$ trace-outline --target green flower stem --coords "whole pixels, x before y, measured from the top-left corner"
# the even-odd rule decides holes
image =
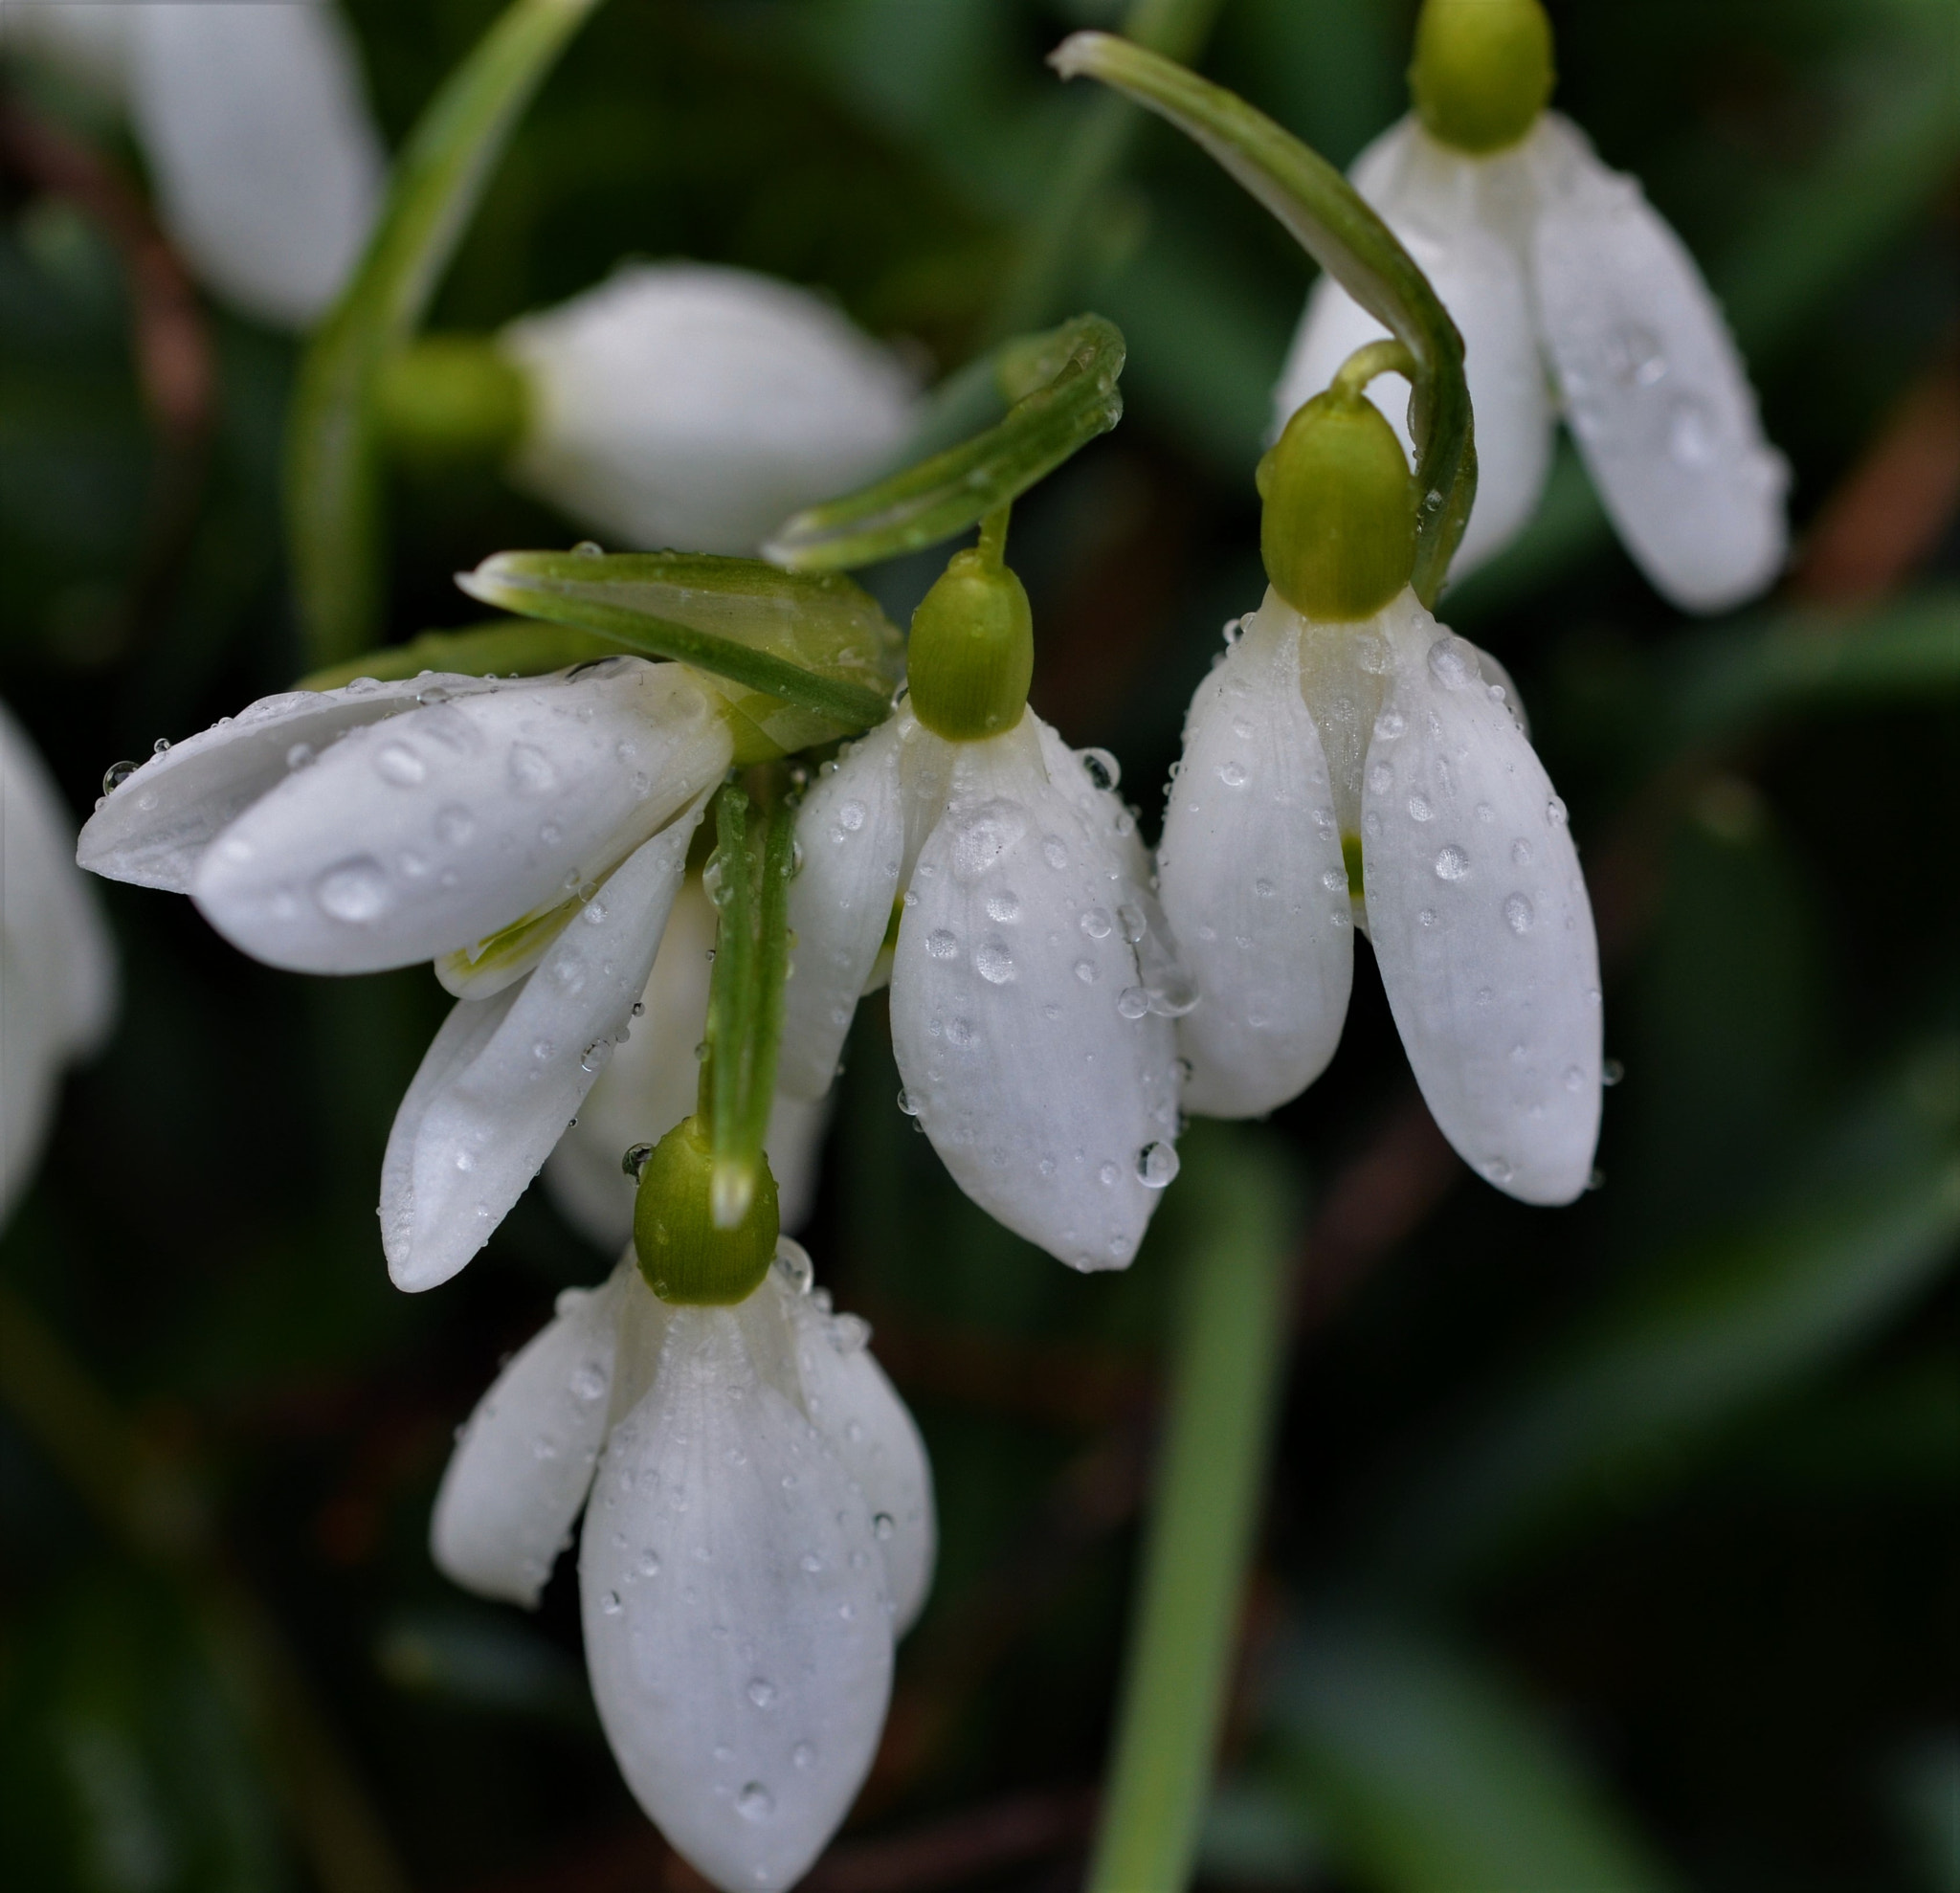
[[[741,784],[730,782],[719,793],[714,807],[718,836],[709,883],[720,920],[708,1011],[707,1058],[702,1076],[700,1113],[709,1127],[712,1155],[711,1201],[715,1228],[738,1228],[749,1208],[764,1163],[763,1149],[774,1093],[788,963],[787,894],[794,866],[793,813],[780,803],[771,810],[755,803]]]
[[[1087,1884],[1090,1893],[1179,1893],[1189,1881],[1212,1774],[1258,1513],[1287,1328],[1282,1308],[1292,1215],[1285,1177],[1275,1155],[1257,1141],[1205,1128],[1187,1139],[1183,1214],[1203,1236],[1191,1245],[1174,1341],[1168,1422],[1147,1544],[1101,1834]]]
[[[189,1592],[223,1674],[234,1685],[270,1762],[315,1881],[324,1893],[406,1893],[410,1882],[352,1768],[340,1749],[276,1620],[224,1556],[189,1469],[151,1451],[50,1328],[6,1284],[0,1284],[0,1400],[72,1485],[105,1532],[137,1561],[177,1575]]]
[[[1114,98],[1097,101],[1081,119],[1059,163],[1058,180],[1048,193],[992,315],[990,334],[1002,338],[1052,319],[1087,222],[1127,157],[1141,124],[1139,113],[1128,101]],[[1194,60],[1221,10],[1222,0],[1133,0],[1121,28],[1125,39],[1185,64]]]
[[[314,665],[333,664],[373,642],[377,631],[379,549],[377,383],[390,357],[413,335],[514,127],[537,87],[597,0],[516,0],[434,96],[395,165],[389,195],[364,258],[339,301],[315,333],[302,362],[288,426],[285,477],[287,523],[295,590],[305,653]]]
[[[1303,246],[1408,348],[1416,369],[1411,419],[1417,447],[1416,480],[1423,496],[1413,586],[1425,604],[1434,605],[1469,516],[1476,481],[1474,439],[1461,338],[1428,280],[1384,223],[1333,167],[1243,100],[1147,49],[1106,33],[1084,32],[1070,36],[1050,58],[1065,78],[1086,73],[1158,113],[1196,142],[1276,217]]]

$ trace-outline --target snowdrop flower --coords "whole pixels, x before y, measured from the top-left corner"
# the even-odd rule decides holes
[[[123,100],[151,170],[162,221],[199,277],[219,296],[258,319],[288,327],[304,327],[331,302],[364,246],[378,202],[387,160],[367,104],[352,39],[327,0],[288,0],[279,5],[226,6],[156,0],[131,6],[54,0],[7,10],[8,33]]]
[[[0,1223],[4,1223],[36,1165],[63,1066],[94,1050],[106,1035],[114,1013],[116,978],[112,949],[89,891],[71,862],[73,821],[25,733],[0,705]]]
[[[1532,517],[1548,469],[1554,413],[1562,411],[1621,540],[1656,588],[1682,609],[1713,612],[1740,603],[1771,584],[1786,556],[1785,463],[1763,437],[1754,395],[1719,309],[1684,245],[1644,199],[1637,180],[1604,167],[1580,130],[1544,106],[1552,85],[1550,33],[1537,0],[1427,0],[1418,27],[1413,78],[1416,109],[1361,154],[1351,177],[1430,278],[1461,331],[1476,422],[1480,478],[1472,517],[1453,569],[1460,576],[1503,547]],[[1280,423],[1321,388],[1349,352],[1384,333],[1329,276],[1315,286],[1275,396]],[[1372,396],[1407,443],[1405,382],[1386,379]]]
[[[777,1083],[792,1095],[818,1097],[830,1084],[858,995],[889,970],[892,1035],[906,1111],[916,1116],[960,1187],[997,1220],[1079,1270],[1124,1267],[1131,1260],[1162,1190],[1176,1172],[1177,1077],[1171,1017],[1191,1001],[1170,951],[1133,820],[1113,792],[1115,762],[1093,751],[1077,757],[1025,704],[1033,639],[1020,582],[984,548],[956,555],[913,619],[908,702],[820,774],[797,817],[802,868],[790,892],[790,924],[796,939]]]
[[[898,452],[915,426],[915,380],[896,356],[814,294],[769,278],[733,268],[667,263],[623,267],[610,280],[558,307],[513,323],[498,339],[499,351],[518,370],[521,429],[509,469],[518,484],[592,528],[632,546],[751,554],[790,512],[861,482]]]
[[[872,1760],[888,1703],[894,1641],[917,1616],[929,1584],[936,1542],[929,1468],[915,1424],[866,1347],[870,1330],[857,1317],[833,1315],[802,1249],[785,1237],[760,1287],[736,1306],[672,1306],[653,1296],[630,1254],[604,1287],[561,1295],[556,1318],[504,1370],[465,1428],[440,1486],[431,1530],[434,1561],[453,1580],[485,1595],[533,1605],[583,1504],[588,1510],[578,1567],[587,1657],[601,1719],[622,1771],[644,1811],[697,1869],[728,1892],[792,1885],[843,1819]]]
[[[546,1166],[545,1180],[561,1214],[600,1249],[613,1253],[631,1237],[636,1183],[621,1157],[642,1144],[656,1142],[696,1109],[717,916],[698,875],[689,875],[674,904],[629,1037],[616,1047]],[[815,1192],[820,1148],[830,1114],[831,1095],[813,1101],[777,1093],[765,1144],[769,1168],[778,1183],[781,1228],[793,1236],[808,1218]]]
[[[358,973],[430,960],[457,1001],[405,1095],[385,1156],[380,1212],[385,1251],[397,1285],[420,1290],[449,1279],[479,1249],[550,1152],[631,1022],[683,875],[689,838],[733,753],[721,696],[706,679],[681,666],[620,656],[550,677],[503,681],[443,676],[274,696],[136,767],[119,766],[79,842],[80,864],[113,879],[186,893],[232,944],[272,966],[321,973]]]
[[[1261,1115],[1298,1094],[1322,1072],[1337,1046],[1349,991],[1355,924],[1368,931],[1398,1030],[1427,1103],[1449,1142],[1492,1183],[1528,1203],[1566,1203],[1587,1185],[1600,1116],[1602,1018],[1592,919],[1567,818],[1492,660],[1438,625],[1409,589],[1416,504],[1407,464],[1389,426],[1355,386],[1337,384],[1300,411],[1261,467],[1262,547],[1272,587],[1192,702],[1159,855],[1163,902],[1203,996],[1179,1028],[1189,1108],[1220,1118]]]

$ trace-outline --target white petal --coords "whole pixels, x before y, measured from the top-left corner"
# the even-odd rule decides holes
[[[1267,612],[1247,619],[1238,642],[1197,688],[1187,719],[1182,765],[1170,787],[1160,859],[1161,897],[1200,994],[1195,1010],[1178,1022],[1179,1046],[1191,1067],[1182,1101],[1192,1112],[1229,1118],[1261,1115],[1297,1095],[1320,1075],[1339,1043],[1351,980],[1353,933],[1348,880],[1325,751],[1301,692],[1298,627],[1289,612]]]
[[[905,854],[905,804],[902,790],[903,719],[895,716],[850,748],[811,789],[796,819],[802,864],[789,890],[789,924],[794,938],[778,1071],[778,1086],[792,1096],[813,1100],[829,1090],[855,1010],[888,930]]]
[[[1718,306],[1685,247],[1646,201],[1636,180],[1604,168],[1573,127],[1555,122],[1545,128],[1548,182],[1533,252],[1539,320],[1564,392],[1567,414],[1592,476],[1624,543],[1657,589],[1683,609],[1712,612],[1740,603],[1771,584],[1787,551],[1786,465],[1763,436],[1752,390]]]
[[[765,1290],[778,1298],[795,1327],[797,1363],[806,1412],[861,1488],[889,1581],[893,1635],[902,1637],[916,1619],[929,1591],[937,1550],[936,1521],[929,1461],[915,1421],[868,1347],[870,1329],[858,1317],[834,1315],[809,1292],[810,1263],[798,1246],[789,1244],[794,1274],[780,1265],[772,1270]]]
[[[281,782],[229,827],[199,860],[192,889],[201,910],[234,946],[272,965],[321,972],[361,972],[432,958],[475,942],[592,883],[724,774],[731,743],[706,694],[682,667],[623,658],[570,674],[418,708],[383,726],[351,731],[312,767]]]
[[[508,1363],[472,1414],[449,1460],[434,1503],[431,1525],[431,1552],[435,1565],[454,1582],[484,1595],[533,1607],[585,1500],[605,1437],[615,1358],[618,1303],[636,1272],[631,1257],[596,1290],[567,1289],[558,1299],[555,1318]]]
[[[258,700],[237,714],[150,757],[105,796],[82,830],[77,854],[80,865],[108,879],[189,894],[197,864],[211,841],[244,812],[351,730],[414,710],[424,697],[486,692],[492,687],[479,679],[434,674],[386,683],[365,680],[326,692],[294,690]]]
[[[895,357],[816,296],[771,278],[736,269],[673,263],[632,266],[555,310],[527,318],[503,331],[503,346],[530,374],[534,422],[513,470],[523,485],[574,517],[631,545],[748,554],[796,508],[858,485],[900,449],[913,426],[916,399],[911,377]]]
[[[130,65],[131,109],[157,185],[165,223],[203,278],[220,295],[266,321],[296,327],[311,323],[338,293],[366,241],[378,204],[386,159],[365,100],[355,52],[341,20],[324,2],[245,7],[161,3],[137,6]]]
[[[675,1308],[651,1391],[613,1432],[598,1472],[580,1557],[584,1633],[594,1697],[613,1753],[635,1796],[670,1842],[717,1886],[772,1892],[799,1879],[845,1815],[874,1754],[889,1694],[892,1646],[885,1578],[865,1503],[845,1468],[791,1400],[758,1370],[747,1330],[780,1318],[756,1296],[741,1309]]]
[[[89,887],[73,863],[73,819],[26,735],[0,705],[0,1222],[37,1162],[61,1066],[95,1048],[108,1029],[115,1009],[116,974],[113,951]]]
[[[419,1291],[448,1280],[475,1255],[515,1203],[573,1119],[643,990],[684,868],[687,846],[704,802],[638,849],[603,885],[524,984],[485,1002],[460,1001],[433,1043],[398,1111],[384,1161],[380,1215],[390,1274],[399,1288]]]
[[[1363,189],[1427,277],[1464,338],[1466,375],[1474,412],[1479,481],[1471,521],[1451,566],[1459,579],[1506,546],[1534,514],[1549,465],[1553,414],[1535,336],[1524,259],[1515,235],[1523,183],[1521,161],[1508,154],[1482,160],[1449,152],[1408,121],[1392,146],[1386,138],[1367,155],[1376,173]],[[1349,353],[1388,332],[1325,275],[1312,291],[1276,395],[1276,431],[1303,402],[1323,390]],[[1398,375],[1383,375],[1371,382],[1369,394],[1413,457],[1408,423],[1409,383]]]
[[[562,1214],[600,1248],[612,1251],[631,1237],[636,1187],[622,1169],[621,1157],[635,1144],[656,1141],[696,1108],[701,1070],[697,1050],[703,1037],[717,916],[698,879],[690,876],[675,903],[642,1001],[644,1010],[595,1081],[568,1130],[546,1165],[546,1181]],[[780,1227],[792,1234],[808,1216],[814,1196],[818,1155],[830,1110],[830,1098],[814,1102],[792,1099],[777,1091],[764,1145],[777,1184]]]
[[[891,1004],[894,1047],[908,1099],[956,1182],[996,1219],[1077,1268],[1125,1267],[1133,1256],[1160,1193],[1141,1181],[1147,1149],[1163,1145],[1148,1168],[1161,1177],[1177,1118],[1170,1021],[1151,1012],[1119,912],[1130,883],[1123,861],[1047,778],[1032,714],[1009,736],[963,746],[952,806],[921,850],[897,941]]]
[[[1393,635],[1398,667],[1369,757],[1363,818],[1365,899],[1385,989],[1414,1074],[1437,1125],[1459,1153],[1492,1182],[1526,1202],[1562,1204],[1584,1190],[1599,1127],[1602,1019],[1596,946],[1590,905],[1563,806],[1514,718],[1480,675],[1473,647],[1444,632],[1407,592]]]

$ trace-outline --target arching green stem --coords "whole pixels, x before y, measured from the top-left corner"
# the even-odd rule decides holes
[[[1417,449],[1416,478],[1422,498],[1414,588],[1426,604],[1434,605],[1469,516],[1477,481],[1472,419],[1459,334],[1425,277],[1389,229],[1333,167],[1245,101],[1154,53],[1105,33],[1078,33],[1058,47],[1050,61],[1066,78],[1086,73],[1155,111],[1194,140],[1280,220],[1303,246],[1407,348],[1414,367],[1412,429]]]
[[[301,364],[286,441],[285,503],[293,578],[305,652],[315,666],[341,660],[375,641],[379,562],[377,382],[390,355],[413,334],[525,105],[596,0],[515,0],[431,101],[398,160],[379,222],[353,279],[315,333]]]

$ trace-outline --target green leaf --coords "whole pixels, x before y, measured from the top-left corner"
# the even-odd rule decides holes
[[[1125,359],[1125,341],[1112,323],[1085,314],[1053,331],[1008,345],[1001,350],[995,373],[1013,405],[1004,419],[984,433],[867,488],[792,516],[765,549],[769,558],[799,571],[832,570],[871,564],[922,548],[965,531],[1027,490],[1084,445],[1116,425],[1124,410],[1118,384]]]
[[[1570,1752],[1508,1681],[1459,1651],[1380,1620],[1327,1615],[1315,1619],[1278,1681],[1271,1704],[1286,1761],[1302,1784],[1332,1852],[1369,1885],[1394,1893],[1649,1893],[1675,1884]]]
[[[457,582],[471,597],[523,615],[581,629],[607,640],[609,647],[679,661],[734,681],[804,714],[782,715],[778,704],[739,701],[736,705],[786,752],[880,723],[888,715],[902,648],[900,635],[869,594],[842,575],[787,572],[758,561],[673,552],[634,554],[505,552],[493,557]]]
[[[1427,1587],[1476,1578],[1545,1538],[1660,1488],[1689,1465],[1691,1449],[1793,1381],[1842,1356],[1951,1265],[1960,1224],[1960,1164],[1952,1146],[1960,1112],[1960,1046],[1939,1040],[1848,1125],[1842,1146],[1803,1168],[1804,1182],[1759,1220],[1641,1270],[1534,1370],[1509,1381],[1502,1402],[1413,1483],[1413,1494],[1386,1539],[1387,1561],[1408,1581]]]
[[[1773,717],[1798,710],[1856,709],[1881,703],[1909,703],[1951,697],[1960,687],[1960,589],[1942,587],[1922,591],[1872,612],[1801,612],[1693,637],[1676,654],[1676,682],[1668,694],[1673,747],[1704,746],[1727,740]]]
[[[376,630],[379,546],[376,386],[388,357],[412,336],[513,130],[532,95],[596,0],[516,0],[430,102],[394,167],[390,192],[361,265],[308,345],[292,407],[286,451],[286,508],[295,590],[305,648],[318,664],[336,662],[372,641]]]
[[[1461,338],[1431,285],[1394,235],[1332,166],[1236,95],[1139,46],[1105,33],[1073,33],[1050,58],[1065,78],[1087,73],[1162,116],[1200,145],[1412,352],[1418,367],[1411,419],[1418,447],[1415,476],[1423,495],[1414,588],[1424,603],[1434,605],[1468,520],[1476,484],[1476,457]]]

